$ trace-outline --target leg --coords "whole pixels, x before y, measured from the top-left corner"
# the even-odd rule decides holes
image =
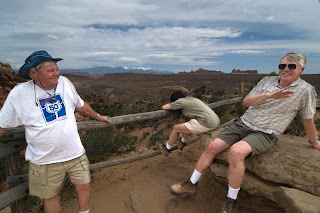
[[[173,146],[175,144],[179,137],[179,133],[182,133],[190,135],[191,133],[184,124],[177,124],[176,126],[175,124],[170,134],[169,140],[166,142],[171,146]]]
[[[231,146],[219,138],[215,138],[207,147],[206,149],[201,155],[196,165],[196,168],[195,168],[198,172],[202,173],[207,169],[208,169],[216,155],[224,151],[230,147]]]
[[[191,133],[192,132],[188,133],[183,133],[183,136],[182,137],[186,140],[187,140]]]
[[[228,194],[227,196],[224,200],[223,205],[221,212],[222,213],[231,213],[236,203],[236,201],[245,172],[245,165],[244,161],[245,157],[249,155],[252,151],[251,146],[246,142],[244,141],[240,141],[231,146],[229,153],[229,170],[228,175],[229,185]]]
[[[79,210],[82,211],[86,211],[90,208],[91,192],[90,185],[90,181],[89,183],[83,184],[75,184],[75,189],[76,187],[78,202],[79,206]]]
[[[195,170],[192,175],[190,179],[180,183],[172,185],[170,188],[170,190],[173,194],[178,195],[188,196],[191,195],[195,195],[197,191],[197,183],[200,178],[202,174],[211,164],[215,156],[230,147],[231,146],[219,138],[215,138],[207,147],[200,157],[196,166]]]
[[[165,145],[160,142],[158,142],[156,143],[157,147],[161,152],[164,156],[168,156],[171,151],[173,145],[176,143],[178,144],[179,149],[182,150],[185,144],[182,144],[182,142],[178,143],[177,142],[179,137],[179,133],[182,133],[191,134],[191,133],[184,124],[179,124],[174,126],[170,134],[169,140],[168,140],[166,145]]]
[[[60,199],[58,194],[56,195],[55,196],[50,198],[46,198],[43,200],[44,204],[44,209],[46,213],[60,213]]]
[[[246,156],[247,156],[252,152],[252,148],[251,147],[248,143],[244,141],[241,141],[231,146],[229,154],[229,169],[228,176],[229,184],[232,188],[236,189],[240,188],[245,172],[245,164],[244,160]]]

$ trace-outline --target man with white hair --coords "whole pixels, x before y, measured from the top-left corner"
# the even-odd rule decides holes
[[[63,185],[66,175],[69,176],[70,182],[74,184],[77,192],[80,213],[88,213],[90,206],[90,186],[91,178],[89,168],[89,163],[78,133],[76,120],[74,112],[76,110],[98,120],[110,123],[107,116],[103,116],[96,112],[86,103],[81,99],[72,83],[65,76],[60,76],[59,69],[56,63],[63,58],[54,58],[45,51],[35,51],[25,60],[25,64],[20,68],[19,73],[24,79],[33,80],[18,85],[13,88],[9,94],[0,112],[0,136],[8,128],[24,125],[25,129],[25,138],[27,143],[27,147],[25,155],[26,160],[29,161],[29,194],[44,199],[44,208],[46,213],[60,213],[60,205],[59,192]]]
[[[299,113],[311,146],[320,151],[320,144],[313,118],[316,111],[316,99],[317,95],[313,86],[300,78],[301,73],[305,70],[306,58],[302,53],[289,52],[281,58],[279,66],[279,75],[266,77],[261,80],[244,99],[242,103],[245,107],[249,107],[244,114],[229,127],[220,132],[216,138],[210,143],[200,157],[191,178],[181,183],[172,185],[171,192],[177,195],[195,195],[197,190],[197,184],[203,172],[208,169],[216,155],[228,149],[229,149],[229,163],[228,176],[229,188],[227,196],[224,201],[221,213],[231,213],[235,204],[245,172],[245,158],[264,153],[277,143],[279,137],[288,127],[296,115]]]

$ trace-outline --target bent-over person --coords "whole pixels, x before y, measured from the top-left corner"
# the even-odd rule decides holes
[[[183,115],[191,119],[184,123],[174,125],[169,137],[169,139],[165,145],[160,142],[155,143],[164,156],[168,156],[171,150],[175,143],[177,143],[179,149],[182,150],[186,144],[188,137],[192,134],[201,134],[216,129],[220,124],[220,120],[216,113],[211,109],[203,102],[199,99],[194,97],[188,96],[180,91],[176,91],[171,94],[170,103],[164,105],[160,108],[166,110],[171,110],[175,111],[180,110]],[[182,138],[178,138],[180,133],[182,133]]]

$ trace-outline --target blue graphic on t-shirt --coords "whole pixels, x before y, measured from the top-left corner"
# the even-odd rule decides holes
[[[65,119],[67,118],[66,113],[66,111],[64,103],[60,95],[61,94],[58,94],[53,97],[55,98],[49,97],[50,98],[40,99],[38,100],[41,106],[41,109],[43,113],[43,115],[47,124],[49,124],[54,121],[59,120]]]

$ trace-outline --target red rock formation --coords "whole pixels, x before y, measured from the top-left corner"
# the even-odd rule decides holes
[[[14,86],[18,84],[18,83],[25,82],[25,80],[24,79],[20,77],[19,73],[14,71],[11,67],[10,64],[0,62],[0,108],[2,107],[5,100],[8,94]]]

